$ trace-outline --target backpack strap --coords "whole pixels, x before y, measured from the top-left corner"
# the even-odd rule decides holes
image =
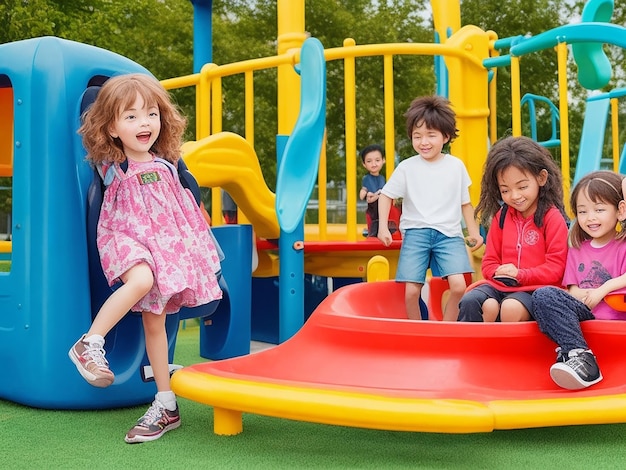
[[[501,213],[499,219],[499,228],[502,229],[503,229],[507,212],[508,210],[508,205],[504,204],[503,203]]]

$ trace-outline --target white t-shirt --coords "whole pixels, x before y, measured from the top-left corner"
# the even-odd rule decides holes
[[[381,192],[392,199],[403,198],[400,226],[401,231],[413,228],[433,228],[450,237],[463,237],[461,222],[463,216],[461,206],[470,202],[469,188],[471,181],[468,173],[462,161],[455,157],[445,153],[442,158],[434,162],[425,160],[419,154],[400,162]]]

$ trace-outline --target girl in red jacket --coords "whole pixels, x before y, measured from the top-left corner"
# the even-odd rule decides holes
[[[474,284],[464,295],[460,302],[459,321],[492,322],[526,321],[532,319],[532,292],[538,287],[547,285],[560,286],[566,264],[568,230],[565,218],[561,172],[546,149],[528,137],[508,137],[499,141],[493,146],[488,155],[482,180],[480,200],[476,208],[476,214],[481,224],[489,228],[481,269],[484,280]]]

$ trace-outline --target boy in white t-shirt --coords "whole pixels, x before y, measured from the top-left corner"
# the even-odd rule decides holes
[[[381,191],[379,198],[379,226],[378,237],[385,246],[389,246],[392,237],[387,227],[389,213],[393,199],[403,198],[400,229],[403,233],[403,241],[396,274],[396,281],[405,283],[405,301],[408,319],[420,319],[419,300],[426,277],[427,267],[436,268],[439,275],[447,279],[450,287],[450,295],[443,314],[443,321],[456,321],[459,313],[458,304],[466,288],[464,273],[473,271],[467,253],[461,222],[463,218],[468,231],[467,244],[475,250],[482,245],[483,240],[474,217],[474,209],[471,203],[468,189],[472,182],[461,159],[442,153],[443,146],[457,137],[455,114],[448,100],[439,96],[427,96],[414,99],[406,113],[408,135],[417,154],[401,162]]]

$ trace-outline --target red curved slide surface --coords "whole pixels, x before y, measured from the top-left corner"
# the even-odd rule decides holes
[[[549,369],[555,359],[554,344],[541,333],[534,322],[510,324],[481,324],[411,321],[405,319],[402,284],[390,281],[350,285],[338,290],[321,303],[302,329],[291,339],[272,349],[243,357],[196,365],[182,369],[192,376],[199,374],[226,379],[281,387],[372,396],[388,401],[409,399],[432,400],[432,411],[437,419],[437,406],[443,401],[449,403],[458,400],[489,411],[488,424],[492,429],[626,421],[626,375],[624,367],[626,360],[626,322],[610,321],[590,321],[583,324],[583,329],[605,377],[603,381],[585,390],[574,392],[561,389],[550,379]],[[452,412],[448,408],[441,413],[445,420],[440,431],[465,432],[459,423],[448,424]],[[266,413],[246,403],[242,408],[233,403],[233,409],[280,416],[279,410]],[[595,397],[613,397],[601,415]],[[205,401],[195,391],[190,398],[213,405],[209,390]],[[188,394],[187,383],[181,385],[176,393]],[[341,420],[310,419],[317,422],[345,423]],[[463,419],[464,409],[459,407],[459,418]],[[612,414],[611,407],[618,407],[622,410]],[[203,385],[189,382],[191,388]],[[381,428],[394,428],[388,424]]]

